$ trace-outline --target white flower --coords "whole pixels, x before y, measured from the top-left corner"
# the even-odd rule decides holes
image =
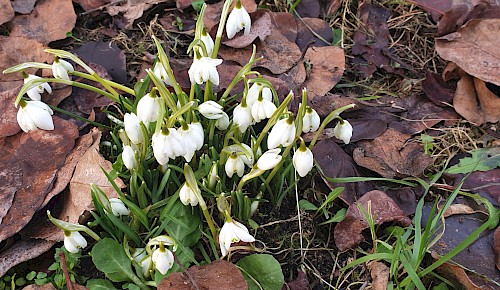
[[[294,155],[293,158],[293,164],[298,174],[302,177],[306,176],[313,166],[313,155],[312,151],[308,148],[304,146],[303,148],[302,146],[297,150],[296,150]]]
[[[251,26],[251,21],[250,16],[244,7],[242,6],[239,0],[236,3],[236,5],[229,15],[226,25],[226,29],[227,35],[229,39],[234,38],[235,34],[244,28],[244,34],[247,35],[249,34]]]
[[[147,255],[145,248],[136,248],[134,253],[132,257],[133,257],[134,261],[141,266],[141,269],[143,273],[146,278],[149,277],[150,273],[149,272],[151,268],[152,261],[151,256]]]
[[[278,149],[272,149],[267,151],[258,159],[257,163],[257,167],[261,170],[268,170],[273,168],[278,165],[282,158],[282,156],[278,154],[282,151],[281,150],[277,148]]]
[[[152,137],[152,142],[153,152],[156,159],[159,164],[162,165],[167,164],[169,159],[174,159],[179,156],[184,156],[186,153],[186,148],[184,147],[184,143],[176,129],[172,128],[168,128],[156,133]]]
[[[142,97],[139,101],[137,105],[137,114],[138,118],[146,124],[150,122],[155,122],[157,121],[160,108],[160,98],[153,96],[149,93]]]
[[[129,145],[127,145],[123,147],[122,158],[122,160],[126,168],[130,170],[135,169],[137,169],[138,165],[137,159],[136,158],[134,149]]]
[[[218,173],[218,166],[217,162],[214,162],[211,168],[207,178],[208,180],[208,188],[212,189],[215,188],[218,178],[219,180]]]
[[[137,144],[139,144],[143,142],[143,134],[140,123],[140,119],[139,118],[136,114],[132,113],[126,113],[124,116],[124,125],[127,136],[128,136],[132,143]]]
[[[334,129],[334,136],[338,139],[342,140],[345,144],[349,144],[352,134],[353,129],[351,125],[347,120],[342,120],[344,121],[339,121],[336,125]]]
[[[110,198],[109,200],[111,208],[113,215],[119,217],[117,216],[128,215],[130,214],[130,211],[120,199],[116,198]]]
[[[223,107],[219,104],[214,101],[206,101],[198,106],[198,110],[205,118],[212,119],[218,119],[222,117],[223,117],[224,112],[222,109]]]
[[[248,91],[246,98],[247,105],[251,107],[252,107],[254,103],[258,100],[260,94],[262,98],[272,102],[272,92],[270,88],[266,87],[264,87],[261,83],[257,82],[252,85]]]
[[[211,56],[214,46],[214,42],[210,35],[210,34],[207,33],[205,28],[203,28],[200,39],[204,44],[207,52],[207,57]]]
[[[262,98],[262,100],[257,100],[252,106],[251,110],[252,116],[257,123],[265,119],[270,118],[277,108],[276,107],[272,102],[266,99]]]
[[[27,95],[33,100],[37,101],[41,101],[41,95],[44,91],[45,89],[50,95],[52,92],[50,85],[46,82],[43,83],[37,83],[39,84],[33,86],[27,91]],[[28,83],[30,81],[42,78],[35,75],[28,75],[23,72],[23,75],[27,75],[24,79],[24,84]]]
[[[196,206],[199,202],[197,195],[195,193],[191,187],[189,187],[187,183],[184,183],[180,190],[179,195],[179,197],[182,203],[185,205],[191,204],[192,207]]]
[[[57,58],[53,61],[52,67],[52,71],[54,78],[59,79],[70,80],[70,78],[68,74],[74,72],[74,69],[72,65],[68,62],[64,60]]]
[[[152,256],[152,260],[154,264],[156,269],[163,275],[167,273],[169,269],[173,267],[174,261],[174,257],[171,251],[167,249],[160,247],[153,252]]]
[[[159,60],[155,65],[153,69],[153,73],[167,85],[172,86],[173,84],[173,82],[168,75],[168,74],[165,68],[161,62]]]
[[[272,129],[267,139],[268,149],[272,149],[276,148],[280,145],[286,147],[293,143],[295,139],[296,131],[295,123],[293,122],[293,118],[289,117],[284,119],[278,120]]]
[[[216,120],[215,125],[218,129],[223,131],[227,129],[230,123],[229,117],[228,116],[224,111],[222,114],[222,117]]]
[[[45,130],[53,130],[54,126],[52,118],[53,112],[48,105],[42,102],[38,101],[28,101],[20,100],[20,108],[17,114],[17,120],[19,125],[24,132],[27,132],[31,130],[36,130],[39,128]]]
[[[177,130],[182,141],[183,139],[186,152],[184,157],[187,162],[190,162],[196,151],[202,148],[204,143],[204,134],[202,125],[198,122],[193,123],[180,126]]]
[[[235,107],[233,111],[233,120],[236,125],[238,125],[239,129],[241,133],[244,133],[248,127],[254,123],[254,121],[251,113],[251,109],[252,108],[247,105],[243,106],[241,103]]]
[[[246,154],[242,155],[239,155],[239,156],[242,160],[248,167],[252,167],[254,161],[254,157],[252,148],[249,146],[243,143],[239,144],[243,147],[242,150],[238,150],[239,152],[243,152]]]
[[[80,248],[84,248],[87,246],[87,242],[83,236],[77,231],[71,231],[68,236],[66,232],[65,231],[64,244],[65,248],[71,253],[75,253],[79,252]]]
[[[302,131],[305,133],[311,132],[315,132],[319,128],[320,124],[320,118],[317,112],[313,109],[307,106],[306,111],[306,112],[303,118],[303,124]]]
[[[222,256],[226,256],[227,252],[231,245],[233,243],[241,241],[246,242],[254,242],[255,238],[251,235],[249,233],[248,229],[242,224],[234,220],[231,222],[226,222],[221,229],[219,236],[219,242],[221,250]]]
[[[205,82],[209,80],[215,85],[219,85],[219,75],[217,71],[216,67],[222,63],[222,59],[213,59],[209,57],[202,57],[198,59],[196,56],[188,72],[190,79],[191,83],[203,84]]]
[[[236,172],[239,177],[242,177],[244,173],[244,163],[241,157],[235,154],[231,154],[228,158],[225,165],[225,170],[228,177],[231,178],[235,172]]]

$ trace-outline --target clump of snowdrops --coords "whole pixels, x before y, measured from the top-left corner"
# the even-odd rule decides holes
[[[352,126],[338,115],[352,106],[345,106],[334,111],[321,123],[318,113],[307,105],[307,90],[302,90],[300,107],[295,113],[288,110],[288,106],[294,95],[292,91],[280,101],[272,84],[251,68],[259,59],[255,57],[255,49],[249,61],[237,74],[224,92],[215,94],[212,87],[220,84],[217,67],[223,60],[216,58],[225,26],[228,39],[240,32],[248,34],[251,28],[251,18],[239,1],[230,13],[231,0],[226,0],[215,40],[206,32],[203,22],[204,6],[197,22],[194,40],[188,49],[194,57],[189,73],[191,88],[187,94],[177,83],[168,59],[158,39],[153,36],[158,51],[156,61],[152,69],[147,70],[147,77],[137,82],[133,89],[102,78],[75,55],[62,50],[46,49],[55,56],[52,65],[41,63],[24,63],[8,69],[3,73],[22,72],[25,82],[14,105],[19,107],[17,121],[24,132],[40,129],[53,130],[52,109],[40,100],[44,91],[51,93],[49,82],[70,85],[94,91],[112,99],[121,106],[122,114],[109,117],[117,126],[111,134],[118,152],[113,171],[105,173],[117,192],[119,198],[109,198],[96,186],[92,186],[91,193],[95,207],[90,227],[72,224],[54,218],[48,213],[50,220],[65,232],[64,246],[70,252],[77,252],[88,246],[85,235],[99,241],[91,252],[97,268],[106,273],[112,281],[121,281],[95,257],[119,251],[115,256],[126,255],[134,270],[126,275],[128,280],[145,290],[173,271],[199,262],[194,259],[194,248],[208,260],[228,256],[234,250],[260,251],[254,246],[255,238],[243,223],[256,225],[251,219],[261,202],[269,200],[277,204],[301,176],[306,176],[314,166],[312,149],[321,131],[333,120],[338,120],[334,131],[337,138],[349,143],[352,133]],[[44,68],[52,70],[54,78],[43,78],[25,73],[26,68]],[[102,89],[71,80],[73,76],[96,81],[102,85]],[[301,137],[301,133],[316,132],[316,137],[307,145]],[[112,181],[118,176],[129,182],[123,191]],[[242,81],[245,90],[236,92],[232,89]],[[71,61],[81,66],[86,72],[75,71]],[[90,229],[99,227],[99,235]]]

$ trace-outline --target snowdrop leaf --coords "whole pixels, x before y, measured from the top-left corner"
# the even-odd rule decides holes
[[[86,287],[89,288],[91,290],[115,290],[118,288],[115,288],[111,282],[111,281],[103,279],[92,279],[88,281],[87,280]]]
[[[264,254],[253,254],[238,261],[237,265],[241,268],[246,281],[247,281],[249,290],[265,289],[272,290],[280,290],[284,284],[284,278],[280,264],[272,255]],[[256,282],[261,284],[257,286]]]

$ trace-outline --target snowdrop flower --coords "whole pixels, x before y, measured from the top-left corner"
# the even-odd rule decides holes
[[[346,120],[340,120],[336,125],[334,129],[334,136],[338,139],[342,140],[345,144],[349,144],[352,134],[353,129],[350,123]]]
[[[231,154],[228,158],[225,165],[225,169],[226,173],[229,178],[233,178],[232,177],[235,172],[240,177],[242,177],[244,173],[244,164],[243,160],[239,156],[235,154]]]
[[[305,114],[303,118],[303,123],[302,132],[306,133],[310,132],[314,132],[317,131],[320,125],[320,118],[317,112],[313,109],[307,106]]]
[[[235,34],[244,28],[244,35],[248,35],[250,31],[251,25],[251,21],[250,16],[246,10],[241,4],[240,0],[237,1],[235,6],[229,15],[226,25],[226,30],[228,38],[231,39],[235,36]]]
[[[149,122],[156,122],[158,118],[160,107],[160,98],[157,98],[155,88],[153,91],[143,96],[139,101],[137,105],[137,114],[138,118],[146,124],[149,124]]]
[[[120,199],[116,198],[110,198],[109,200],[111,208],[113,215],[119,217],[117,216],[128,215],[130,214],[130,211]]]
[[[215,125],[218,129],[223,131],[227,129],[230,123],[229,117],[228,116],[224,111],[222,114],[222,117],[216,120]]]
[[[218,173],[218,166],[217,162],[214,162],[211,168],[207,178],[208,182],[208,188],[211,189],[215,188],[215,186],[219,178]]]
[[[29,98],[35,101],[41,101],[41,95],[44,91],[45,89],[50,95],[52,92],[50,85],[46,82],[42,83],[37,83],[39,84],[32,86],[27,92],[27,96],[28,94]],[[26,74],[23,70],[22,74],[24,78],[24,84],[28,83],[30,81],[42,78],[35,75],[31,75]]]
[[[60,59],[56,57],[52,65],[52,71],[54,78],[58,79],[69,80],[70,80],[70,78],[68,74],[74,72],[74,69],[72,65],[68,62],[64,60]]]
[[[258,100],[259,96],[262,96],[262,98],[272,102],[272,92],[270,88],[266,87],[264,87],[261,83],[257,82],[252,85],[248,91],[246,98],[247,105],[251,107],[252,107],[254,103]]]
[[[216,67],[222,63],[222,59],[213,59],[210,57],[202,57],[199,53],[197,48],[195,51],[195,57],[193,62],[188,72],[190,79],[191,83],[195,82],[200,85],[204,83],[209,80],[215,85],[219,85],[219,75],[217,71]]]
[[[84,248],[87,246],[87,242],[83,236],[77,231],[70,231],[72,232],[65,231],[64,234],[65,235],[64,240],[64,245],[67,250],[71,253],[75,253],[79,252],[80,248]]]
[[[268,149],[272,149],[276,148],[280,145],[286,147],[293,143],[295,139],[296,131],[295,123],[293,121],[293,117],[289,117],[284,119],[278,120],[272,129],[267,139]]]
[[[278,165],[282,158],[282,156],[278,154],[282,151],[281,150],[277,148],[278,149],[272,149],[267,151],[258,159],[257,163],[257,167],[261,170],[268,170],[273,168]]]
[[[137,169],[138,165],[137,159],[136,158],[134,149],[129,145],[127,145],[123,147],[123,151],[121,157],[122,155],[122,160],[126,168],[130,170],[135,169]]]
[[[301,145],[298,150],[295,151],[293,158],[293,164],[296,170],[300,177],[302,177],[306,176],[313,166],[313,154],[311,150],[302,142]]]
[[[163,275],[167,273],[169,269],[173,267],[174,261],[174,257],[172,253],[169,249],[165,249],[161,243],[160,247],[153,252],[152,256],[152,260],[154,264],[156,269]]]
[[[223,117],[224,112],[222,109],[223,107],[219,104],[214,101],[206,101],[198,106],[198,110],[205,118],[210,119],[218,119],[222,117]]]
[[[254,121],[251,112],[251,107],[250,107],[245,103],[240,103],[234,108],[233,113],[233,120],[236,125],[238,125],[238,127],[241,133],[244,133],[248,127],[254,123]]]
[[[226,256],[227,252],[231,245],[233,243],[241,241],[246,242],[254,242],[255,238],[251,235],[249,233],[248,229],[242,224],[234,220],[228,222],[226,221],[221,230],[219,236],[219,242],[221,250],[222,256]]]
[[[139,144],[143,142],[143,133],[141,128],[140,121],[141,121],[137,115],[133,113],[126,113],[124,116],[124,123],[125,131],[128,137],[133,144]]]
[[[184,156],[186,153],[186,149],[182,140],[176,129],[172,128],[166,128],[157,133],[152,136],[152,142],[153,152],[156,159],[159,164],[162,165],[167,164],[169,159],[174,159],[179,156]]]
[[[212,54],[214,46],[214,42],[211,36],[207,32],[205,27],[203,27],[203,30],[201,34],[200,40],[204,43],[206,49],[207,55],[205,56],[210,57]]]
[[[187,162],[190,162],[196,151],[202,148],[204,143],[204,134],[202,125],[198,122],[189,124],[185,124],[178,128],[177,130],[179,134],[181,141],[183,139],[186,153],[184,157]]]
[[[31,130],[36,130],[39,128],[45,130],[53,130],[54,126],[52,118],[53,112],[48,105],[42,102],[38,101],[27,101],[21,100],[19,104],[20,108],[17,114],[17,120],[19,125],[24,132],[27,132]]]
[[[169,76],[165,68],[161,62],[159,61],[157,61],[154,66],[153,71],[153,73],[167,85],[172,86],[173,84],[173,82]]]
[[[193,189],[186,183],[184,183],[180,190],[179,195],[179,197],[181,201],[184,205],[188,205],[189,204],[194,207],[195,206],[199,203],[198,197],[197,196]]]
[[[149,274],[151,268],[152,262],[151,256],[147,255],[145,248],[136,248],[134,253],[132,257],[137,264],[140,265],[141,269],[143,273],[146,278],[150,276],[150,272]]]
[[[277,109],[275,105],[270,101],[261,97],[259,97],[259,99],[252,105],[251,112],[252,116],[254,119],[256,123],[257,123],[263,120],[271,117],[272,115],[276,110]]]

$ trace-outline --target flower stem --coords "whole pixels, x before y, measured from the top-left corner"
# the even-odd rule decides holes
[[[117,89],[125,92],[128,94],[135,96],[135,91],[125,86],[112,81],[103,79],[104,82],[108,84],[108,85]],[[78,77],[80,77],[91,80],[95,80],[93,76],[86,73],[76,71],[72,73],[72,74]]]
[[[320,127],[316,133],[313,139],[309,145],[309,149],[311,150],[315,147],[314,146],[322,132],[328,124],[336,118],[341,113],[346,110],[354,107],[356,105],[352,104],[349,104],[333,111],[325,118]]]

